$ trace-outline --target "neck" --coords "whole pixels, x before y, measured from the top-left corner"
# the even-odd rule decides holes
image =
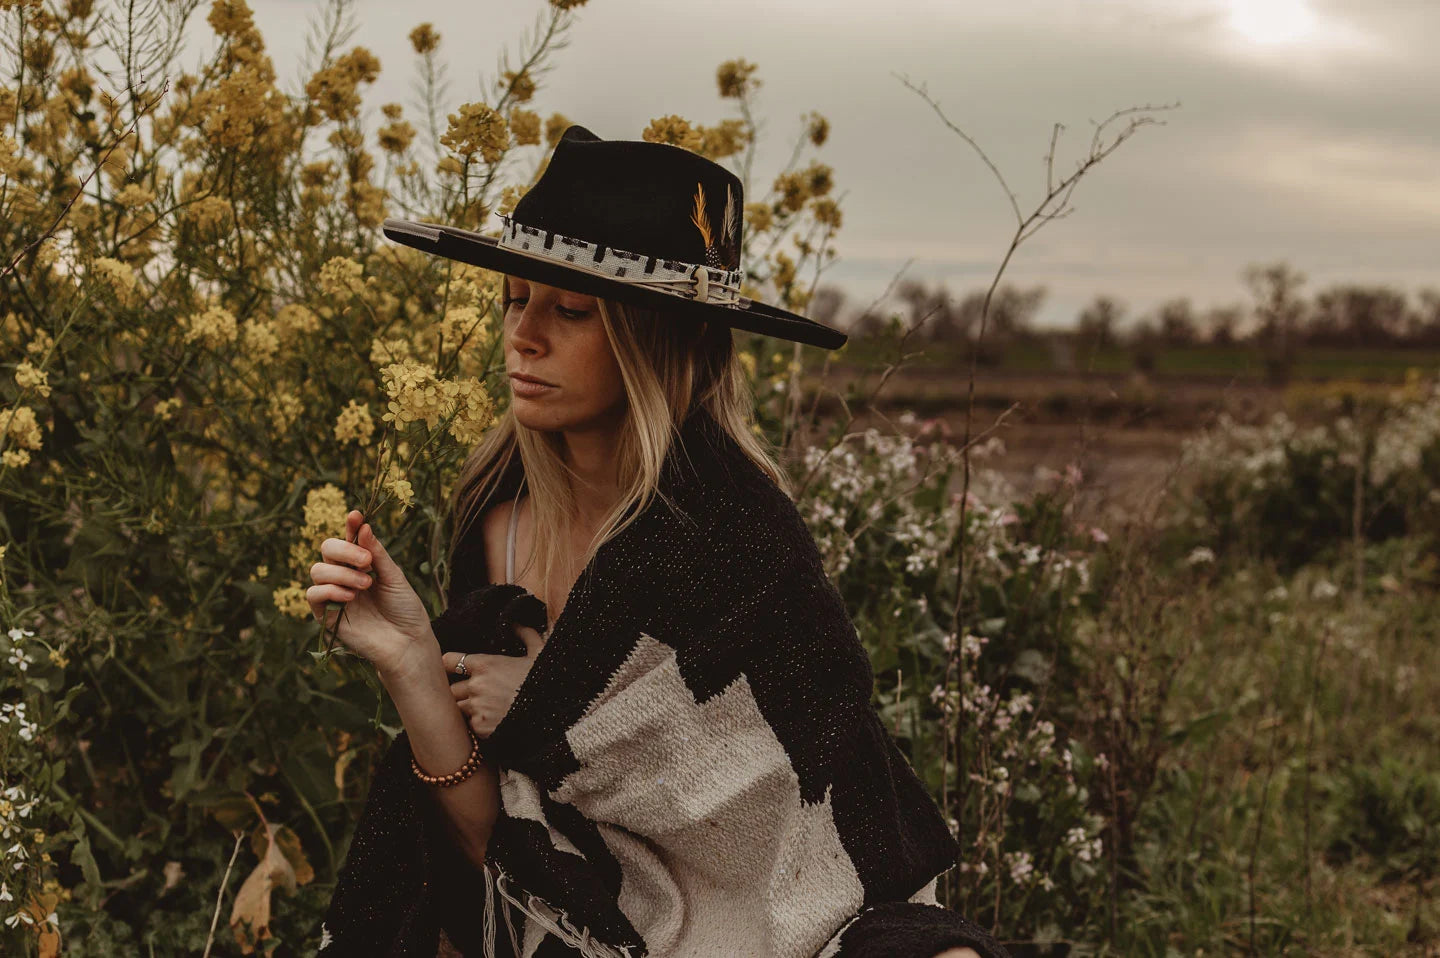
[[[583,527],[595,527],[611,510],[620,497],[616,450],[619,434],[618,427],[604,427],[564,432],[565,462],[575,474],[572,481],[579,521]]]

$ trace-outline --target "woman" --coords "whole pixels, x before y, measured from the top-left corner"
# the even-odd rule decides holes
[[[601,139],[572,126],[498,239],[433,225],[386,221],[390,238],[506,273],[503,336],[513,404],[467,463],[456,490],[457,527],[448,610],[434,621],[371,529],[351,512],[346,539],[326,539],[308,598],[318,618],[331,600],[349,607],[339,638],[374,664],[406,727],[379,770],[323,927],[324,955],[453,953],[525,955],[884,955],[965,958],[1006,954],[984,931],[934,904],[935,877],[954,863],[957,849],[932,801],[882,728],[868,700],[874,675],[777,468],[752,435],[749,391],[731,343],[732,326],[833,348],[845,337],[820,323],[739,297],[740,182],[723,167],[674,146]]]

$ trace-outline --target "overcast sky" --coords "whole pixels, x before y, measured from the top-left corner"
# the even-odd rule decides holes
[[[1044,156],[1053,122],[1065,123],[1056,169],[1069,171],[1088,149],[1093,123],[1124,107],[1180,102],[1088,174],[1075,193],[1071,217],[1047,225],[1017,253],[1006,279],[1049,288],[1041,323],[1064,326],[1097,293],[1116,295],[1134,316],[1171,297],[1189,296],[1201,307],[1249,300],[1239,275],[1248,263],[1286,260],[1309,276],[1308,291],[1341,282],[1387,282],[1412,293],[1440,285],[1440,57],[1440,0],[870,0],[590,0],[532,105],[544,115],[557,110],[606,138],[636,138],[653,117],[674,112],[705,124],[733,114],[715,92],[715,66],[740,56],[760,66],[760,115],[766,119],[754,186],[763,188],[787,157],[805,110],[817,109],[831,120],[832,138],[817,155],[833,166],[845,213],[836,264],[821,281],[843,286],[856,306],[873,300],[908,258],[909,274],[962,292],[987,285],[1015,228],[1014,214],[990,170],[895,73],[926,86],[952,120],[983,145],[1029,211],[1044,194]],[[373,50],[385,69],[366,102],[413,101],[414,57],[405,35],[422,20],[436,24],[451,73],[450,105],[493,96],[479,81],[494,76],[497,58],[544,9],[541,0],[469,2],[359,0],[356,42]],[[316,1],[249,0],[282,78],[294,80]]]

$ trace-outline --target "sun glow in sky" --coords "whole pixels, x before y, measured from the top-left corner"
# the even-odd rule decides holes
[[[1260,45],[1276,45],[1300,42],[1313,36],[1318,26],[1317,18],[1305,0],[1231,0],[1230,27],[1247,40]]]

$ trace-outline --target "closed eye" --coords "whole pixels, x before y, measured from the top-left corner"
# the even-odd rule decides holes
[[[556,310],[562,315],[571,319],[580,319],[590,314],[588,310],[575,310],[556,305]],[[511,305],[518,302],[522,305],[528,301],[528,297],[512,297],[505,300],[503,305],[504,309],[507,313]]]

